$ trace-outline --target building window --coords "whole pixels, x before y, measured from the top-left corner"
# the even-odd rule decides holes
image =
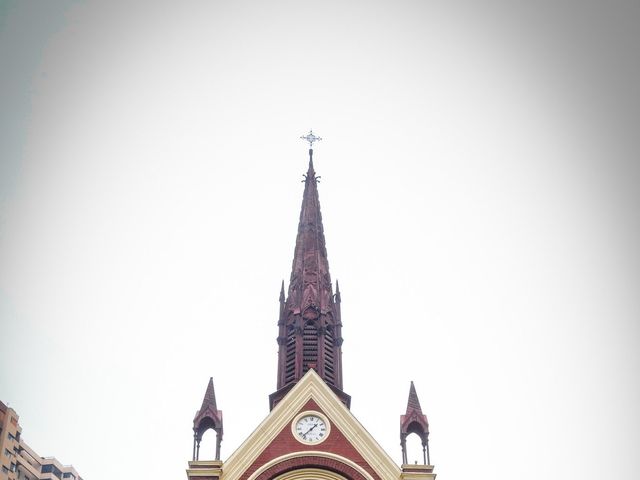
[[[41,472],[44,473],[52,473],[57,477],[61,479],[62,477],[62,473],[55,465],[51,464],[44,464],[46,465],[42,465]]]
[[[10,467],[10,471],[13,472],[15,472],[16,468],[16,464],[15,463],[11,463]]]
[[[4,455],[8,457],[12,456],[11,455],[11,452],[7,449],[5,447]]]
[[[3,465],[2,467],[2,471],[4,474],[8,474],[9,471],[6,466]]]

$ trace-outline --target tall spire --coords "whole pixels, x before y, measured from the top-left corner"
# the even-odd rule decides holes
[[[302,203],[291,275],[288,292],[287,305],[297,313],[306,313],[306,318],[314,318],[318,316],[311,311],[326,313],[332,304],[332,293],[324,234],[317,187],[318,179],[314,171],[312,155],[310,155],[308,170],[305,176],[305,186]]]
[[[291,274],[286,301],[281,311],[279,322],[279,357],[277,386],[278,390],[270,396],[270,403],[272,408],[300,378],[311,368],[341,397],[345,404],[349,405],[349,397],[342,390],[341,343],[342,345],[340,311],[335,304],[330,275],[317,186],[320,177],[316,176],[313,164],[313,149],[309,148],[309,167],[303,179],[305,183]],[[312,148],[313,142],[321,140],[310,131],[309,135],[301,137],[309,142]]]

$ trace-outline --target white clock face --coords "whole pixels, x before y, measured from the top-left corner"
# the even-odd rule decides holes
[[[328,433],[328,427],[324,420],[319,415],[313,414],[306,414],[298,419],[294,427],[294,431],[298,439],[306,443],[318,443],[326,437]]]

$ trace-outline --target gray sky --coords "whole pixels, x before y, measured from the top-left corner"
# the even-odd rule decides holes
[[[640,123],[639,2],[545,0],[536,2],[184,2],[0,1],[0,398],[19,411],[26,441],[38,452],[73,464],[87,480],[114,478],[182,478],[191,453],[191,423],[211,375],[225,420],[224,458],[228,457],[268,412],[267,396],[275,389],[279,282],[289,275],[308,153],[300,137],[311,128],[324,138],[315,155],[332,278],[340,280],[343,302],[345,391],[353,396],[352,412],[399,463],[399,421],[412,379],[431,425],[431,454],[441,479],[553,479],[633,478],[640,441],[640,245],[638,138]]]

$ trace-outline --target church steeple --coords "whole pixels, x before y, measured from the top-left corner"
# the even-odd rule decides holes
[[[434,466],[430,465],[428,441],[429,425],[420,405],[415,387],[411,382],[405,415],[400,417],[400,434],[403,464],[398,466],[350,412],[350,396],[343,392],[342,351],[341,293],[337,280],[334,287],[331,280],[318,189],[319,177],[314,169],[313,144],[321,139],[310,132],[303,139],[309,142],[309,154],[290,278],[280,285],[278,300],[278,353],[277,388],[269,397],[271,411],[255,430],[224,462],[220,461],[220,441],[222,437],[222,413],[217,408],[213,384],[210,379],[202,405],[194,420],[194,452],[187,471],[188,480],[267,480],[281,478],[303,478],[307,480],[347,479],[356,480],[435,480]],[[199,459],[200,441],[204,432],[213,428],[218,434],[215,460]],[[414,433],[422,440],[423,464],[407,462],[407,437]]]
[[[340,311],[333,293],[326,248],[317,186],[320,177],[316,176],[313,164],[313,149],[309,148],[309,167],[305,176],[305,183],[291,274],[286,301],[281,303],[278,340],[279,350],[277,389],[270,397],[271,409],[311,367],[338,394],[345,404],[349,405],[350,398],[342,390],[341,346],[342,342]],[[302,138],[309,141],[311,148],[314,142],[320,139],[311,133]]]

